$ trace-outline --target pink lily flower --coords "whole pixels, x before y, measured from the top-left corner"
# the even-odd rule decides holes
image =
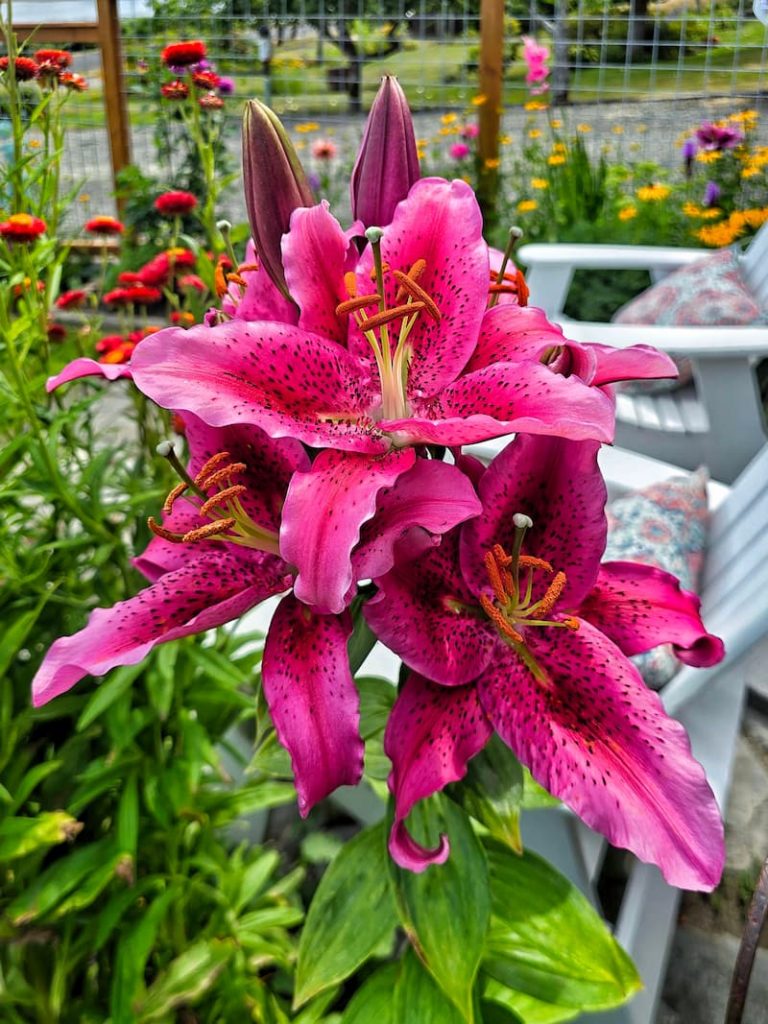
[[[398,206],[392,223],[349,272],[350,240],[324,205],[295,211],[282,247],[287,285],[300,310],[298,324],[232,321],[215,326],[163,330],[142,342],[130,364],[137,387],[164,408],[186,408],[214,427],[240,422],[256,425],[274,437],[291,436],[311,446],[337,450],[316,460],[299,496],[292,486],[282,515],[285,523],[298,516],[283,555],[299,569],[297,596],[323,611],[340,612],[346,598],[341,589],[328,592],[312,574],[313,556],[305,538],[306,508],[330,508],[358,455],[364,455],[369,487],[389,465],[382,457],[411,446],[464,444],[517,431],[612,440],[614,425],[612,401],[574,376],[567,379],[535,361],[497,362],[466,372],[486,314],[489,276],[488,249],[482,237],[482,220],[473,192],[463,182],[423,179],[414,185],[407,200]]]
[[[57,640],[48,651],[33,681],[33,703],[38,707],[70,689],[86,674],[101,675],[117,666],[139,663],[155,645],[214,628],[237,618],[269,597],[285,592],[270,625],[263,656],[263,686],[278,736],[291,755],[302,814],[339,785],[357,783],[362,770],[363,745],[359,733],[358,697],[346,653],[353,620],[345,608],[340,615],[324,615],[298,601],[292,593],[293,571],[280,552],[280,512],[291,478],[309,470],[309,459],[301,443],[291,439],[272,440],[256,427],[211,428],[193,416],[183,414],[191,456],[186,478],[167,497],[163,524],[150,523],[156,535],[135,563],[152,584],[139,594],[108,609],[95,609],[81,632]],[[318,543],[346,545],[347,559],[333,558],[349,599],[355,594],[355,581],[388,572],[394,562],[394,544],[410,539],[423,549],[439,535],[480,510],[479,502],[469,481],[455,466],[416,458],[411,451],[393,456],[411,462],[408,471],[392,465],[389,480],[397,486],[382,489],[385,476],[359,494],[353,481],[349,500],[365,505],[364,515],[349,522],[341,505],[334,507],[333,526],[322,516],[325,531],[314,530]]]
[[[599,565],[606,541],[605,487],[596,462],[598,444],[521,435],[496,458],[477,484],[484,513],[444,538],[440,546],[410,563],[400,562],[379,582],[380,592],[364,609],[371,628],[414,670],[398,697],[387,727],[385,748],[393,763],[390,785],[396,808],[389,849],[397,863],[417,871],[448,856],[447,839],[435,850],[422,849],[408,834],[404,822],[414,803],[464,775],[468,760],[482,749],[494,729],[541,784],[616,845],[628,848],[642,860],[657,864],[670,884],[693,889],[712,889],[720,878],[724,857],[722,825],[715,800],[681,725],[666,715],[658,695],[646,687],[628,656],[669,641],[687,665],[712,665],[723,657],[722,641],[706,632],[699,615],[699,599],[681,589],[673,576],[643,565],[619,562]]]

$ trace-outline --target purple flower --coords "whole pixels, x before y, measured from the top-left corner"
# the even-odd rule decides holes
[[[686,177],[690,177],[692,173],[693,164],[698,148],[698,144],[696,138],[692,137],[688,137],[685,141],[682,148],[682,154],[685,166]]]
[[[721,189],[719,185],[713,181],[708,181],[705,188],[704,203],[705,207],[712,207],[716,205],[721,195]]]
[[[225,76],[219,77],[218,90],[221,95],[232,95],[235,91],[235,82],[233,78]]]
[[[744,138],[743,134],[736,128],[728,125],[720,125],[709,122],[703,122],[701,126],[696,132],[696,136],[702,149],[710,151],[720,151],[734,148],[740,144]]]

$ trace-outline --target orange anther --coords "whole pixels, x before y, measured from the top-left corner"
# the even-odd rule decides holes
[[[244,263],[239,265],[237,269],[239,273],[248,272],[255,272],[260,270],[260,265],[257,263]]]
[[[225,503],[229,500],[237,497],[248,489],[243,485],[233,485],[224,489],[211,497],[201,506],[199,511],[202,516],[208,516],[216,507]]]
[[[480,599],[481,605],[489,618],[497,627],[501,633],[508,637],[517,643],[524,644],[524,638],[507,620],[502,613],[490,600],[486,595],[480,595]]]
[[[370,271],[370,275],[371,280],[376,280],[377,274],[375,265]],[[387,273],[390,269],[390,265],[384,261],[382,263],[382,272]]]
[[[504,582],[494,551],[486,551],[484,558],[484,563],[492,589],[497,600],[502,605],[506,603],[508,595],[505,590]]]
[[[214,275],[214,280],[215,290],[218,297],[222,297],[228,293],[228,286],[222,264],[218,263],[215,268]]]
[[[519,558],[519,564],[521,568],[526,568],[541,569],[551,574],[554,571],[551,563],[543,559],[532,556],[522,555]]]
[[[344,273],[344,284],[347,292],[350,297],[355,297],[357,294],[357,281],[355,273],[351,271]]]
[[[359,324],[360,329],[364,331],[372,330],[384,324],[396,319],[407,316],[424,308],[425,303],[418,301],[409,304],[397,306],[379,313],[369,318],[362,320]]]
[[[163,505],[162,510],[165,515],[169,515],[171,512],[175,502],[186,490],[188,486],[186,482],[181,482],[173,487],[169,493]]]
[[[505,568],[511,565],[514,559],[506,553],[503,547],[499,544],[495,544],[492,549],[491,549],[499,565]]]
[[[225,461],[230,458],[230,452],[219,452],[214,455],[205,462],[198,472],[194,480],[196,486],[202,486],[205,479]]]
[[[233,527],[236,523],[235,518],[226,518],[211,522],[186,533],[181,539],[185,542],[194,542],[201,541],[225,532]]]
[[[407,292],[412,298],[422,301],[428,313],[437,323],[441,318],[441,314],[437,305],[424,289],[413,280],[410,275],[406,275],[402,271],[396,270],[392,273],[401,285],[396,296],[396,302],[400,302],[405,296]]]
[[[540,616],[544,616],[550,613],[562,593],[566,583],[566,574],[560,570],[552,580],[542,598],[534,607],[536,614]]]
[[[248,285],[244,278],[237,273],[228,273],[226,276],[226,280],[229,282],[235,283],[244,288]]]
[[[358,310],[368,305],[378,304],[381,300],[381,295],[374,293],[349,299],[337,305],[335,312],[337,316]]]
[[[151,516],[147,520],[148,526],[152,533],[164,540],[176,543],[181,543],[184,539],[182,535],[173,532],[162,526]]]
[[[199,486],[206,490],[212,487],[218,487],[223,481],[229,485],[229,480],[230,476],[246,469],[245,463],[231,463],[208,476]]]
[[[567,628],[572,631],[578,631],[580,624],[579,620],[576,618],[571,616],[562,620],[563,625]]]

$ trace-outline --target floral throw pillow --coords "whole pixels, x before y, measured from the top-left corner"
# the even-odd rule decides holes
[[[672,273],[623,306],[613,315],[613,321],[619,323],[681,326],[754,325],[768,322],[768,310],[761,309],[747,288],[740,271],[737,251],[731,248],[714,252]],[[657,393],[676,389],[692,382],[692,372],[690,360],[679,360],[678,365],[680,376],[671,381],[633,382],[623,386],[623,390],[632,393]]]
[[[607,546],[604,559],[641,562],[667,571],[678,577],[684,590],[697,591],[706,542],[708,524],[707,471],[702,468],[692,474],[674,478],[616,498],[607,508],[609,529]],[[674,655],[671,645],[664,645],[632,659],[638,667],[647,684],[654,689],[660,689],[683,667]]]

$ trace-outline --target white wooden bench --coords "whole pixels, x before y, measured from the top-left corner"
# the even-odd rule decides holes
[[[665,327],[573,321],[565,316],[564,308],[576,269],[647,269],[655,282],[674,270],[705,256],[711,250],[641,246],[570,244],[530,244],[519,249],[519,258],[526,265],[531,304],[543,308],[551,320],[560,324],[569,338],[618,346],[647,343],[693,362],[694,384],[662,395],[617,393],[617,445],[692,469],[705,463],[715,478],[731,483],[765,441],[765,419],[754,369],[757,360],[768,355],[768,326]],[[742,275],[755,299],[768,311],[768,225],[764,225],[740,259]]]

